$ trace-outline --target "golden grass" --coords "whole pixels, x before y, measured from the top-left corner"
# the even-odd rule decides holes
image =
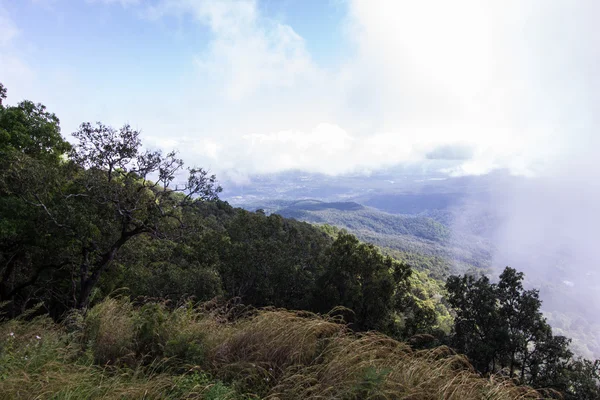
[[[91,309],[86,316],[83,333],[85,343],[89,345],[94,355],[94,361],[100,365],[112,364],[122,361],[134,352],[134,329],[133,308],[130,302],[111,298],[109,298]]]
[[[298,399],[403,399],[419,400],[542,399],[543,395],[527,387],[517,386],[510,381],[499,377],[483,378],[474,372],[466,358],[445,347],[415,351],[406,344],[375,332],[356,334],[333,318],[308,313],[274,309],[249,310],[234,318],[221,308],[181,306],[170,312],[163,304],[152,308],[152,313],[142,312],[123,299],[109,299],[92,309],[83,321],[83,335],[73,335],[46,320],[31,323],[11,322],[0,325],[0,336],[3,340],[8,331],[18,329],[19,340],[1,347],[0,361],[8,361],[9,366],[0,366],[0,398],[172,398],[225,399],[233,398]],[[22,360],[27,345],[39,340],[25,334],[29,330],[43,331],[48,339],[45,350],[39,347],[35,366]],[[140,353],[140,348],[153,348],[153,360]],[[144,324],[143,318],[152,318],[153,325]],[[194,370],[211,377],[198,378]],[[140,326],[145,326],[144,337],[140,336]],[[156,341],[149,347],[148,340]],[[228,382],[228,387],[219,382]]]

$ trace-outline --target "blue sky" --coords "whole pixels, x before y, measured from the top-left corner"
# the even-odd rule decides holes
[[[297,169],[334,174],[372,170],[400,163],[417,163],[427,158],[465,156],[449,174],[482,174],[502,167],[523,175],[553,173],[556,167],[591,159],[589,151],[597,142],[598,68],[600,45],[594,19],[600,9],[596,1],[547,0],[488,2],[471,0],[441,1],[365,0],[0,0],[0,79],[9,89],[9,103],[26,98],[42,102],[59,116],[66,137],[82,122],[99,120],[117,126],[127,122],[143,131],[144,142],[150,147],[178,148],[186,161],[208,167],[226,177],[243,179],[247,174]]]

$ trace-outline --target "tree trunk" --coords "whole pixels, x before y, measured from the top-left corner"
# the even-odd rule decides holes
[[[85,280],[80,289],[80,292],[77,303],[76,308],[82,310],[86,309],[88,306],[91,293],[93,286],[90,280]]]
[[[121,236],[106,253],[104,253],[96,263],[92,267],[92,273],[88,276],[89,272],[89,268],[87,264],[87,260],[81,265],[80,272],[80,280],[81,284],[80,291],[76,307],[79,309],[85,309],[88,307],[91,293],[93,289],[99,281],[102,274],[110,265],[114,259],[119,249],[130,239],[135,236],[144,232],[144,228],[140,227],[128,232],[124,231]]]
[[[514,373],[515,355],[516,351],[514,350],[513,350],[511,355],[510,370],[510,375],[509,373],[510,378],[512,378],[514,377]]]

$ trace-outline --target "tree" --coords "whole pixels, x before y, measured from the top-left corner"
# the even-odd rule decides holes
[[[15,227],[26,220],[29,231],[16,234],[7,228],[2,231],[4,264],[2,286],[3,300],[32,285],[39,279],[40,271],[62,271],[70,276],[71,287],[63,287],[61,291],[70,290],[73,299],[62,299],[83,309],[87,306],[92,291],[124,245],[133,238],[145,234],[160,237],[168,224],[181,223],[182,210],[200,201],[215,200],[221,190],[214,175],[209,175],[204,169],[190,168],[183,183],[176,183],[183,170],[183,163],[174,152],[164,155],[158,151],[142,151],[139,132],[126,125],[117,130],[102,124],[83,123],[74,136],[79,142],[70,152],[68,161],[63,156],[71,146],[60,137],[57,117],[44,111],[45,107],[24,101],[17,109],[3,108],[0,117],[0,128],[8,140],[2,141],[0,151],[11,156],[11,163],[3,166],[0,184],[5,211],[9,211],[8,202],[13,203],[11,208],[24,209],[15,221]],[[29,258],[37,252],[30,248],[25,252],[18,253],[33,237],[37,243],[32,244],[41,256],[32,262],[33,268],[19,270],[20,284],[14,280],[17,255],[24,254]],[[50,264],[42,262],[44,258],[52,260]],[[8,248],[16,248],[13,253],[8,253]],[[41,244],[39,238],[47,238]]]
[[[312,226],[303,222],[285,219],[275,214],[267,216],[260,213],[253,213],[243,210],[237,210],[234,216],[224,223],[227,234],[226,238],[213,246],[219,249],[219,268],[225,291],[231,297],[240,297],[244,303],[256,306],[272,306],[296,309],[309,309],[316,279],[321,272],[321,259],[324,251],[331,243],[331,239]],[[214,243],[216,238],[207,237]]]
[[[16,106],[0,105],[0,301],[11,301],[10,314],[14,315],[21,306],[25,306],[33,296],[32,286],[42,278],[48,278],[52,271],[65,266],[64,260],[54,249],[63,247],[62,237],[57,233],[55,225],[48,219],[45,211],[28,193],[35,193],[38,197],[48,199],[48,206],[60,187],[65,154],[72,147],[60,135],[59,120],[54,114],[47,112],[45,106],[27,101],[23,101]],[[0,83],[0,99],[6,98],[6,89]]]
[[[526,371],[531,358],[535,353],[531,353],[531,346],[537,344],[536,353],[542,353],[542,343],[546,343],[548,339],[553,340],[558,338],[552,338],[551,330],[540,312],[541,303],[538,290],[524,290],[522,283],[525,274],[507,267],[500,276],[500,280],[496,286],[497,296],[500,304],[499,317],[504,323],[507,330],[505,348],[502,353],[506,356],[501,359],[501,367],[508,367],[510,378],[519,374],[522,381],[526,381]]]
[[[567,374],[568,366],[571,361],[572,353],[569,349],[570,340],[562,336],[554,336],[550,327],[540,311],[541,304],[537,290],[525,290],[522,283],[524,275],[509,267],[502,272],[498,283],[491,283],[487,277],[474,278],[466,275],[462,277],[452,276],[447,280],[448,301],[455,308],[456,314],[452,344],[460,351],[467,355],[477,370],[485,374],[505,371],[510,378],[519,378],[522,383],[538,388],[552,388],[565,392],[570,385]]]
[[[600,360],[593,361],[582,359],[577,359],[570,364],[568,370],[568,386],[565,399],[569,400],[595,400],[600,399]]]
[[[497,295],[494,287],[486,276],[476,279],[471,274],[462,276],[450,276],[447,281],[446,286],[448,293],[448,302],[455,310],[456,314],[452,344],[460,352],[467,355],[476,369],[484,374],[496,370],[500,355],[506,346],[507,336],[504,323],[500,318],[497,306]]]
[[[2,103],[4,99],[5,100],[7,96],[7,90],[1,82],[0,83],[0,107],[2,107]]]
[[[183,161],[177,158],[175,151],[163,156],[160,151],[141,151],[140,132],[127,125],[117,130],[99,123],[95,126],[85,122],[74,135],[79,142],[70,156],[81,171],[72,182],[64,197],[68,209],[72,210],[64,224],[68,233],[76,240],[78,252],[75,257],[78,268],[79,281],[77,307],[82,308],[87,306],[92,289],[96,286],[101,276],[110,266],[121,247],[134,237],[143,234],[161,235],[162,225],[170,220],[181,221],[181,208],[190,206],[199,201],[215,200],[221,189],[216,183],[216,177],[201,169],[189,168],[187,180],[182,184],[173,184],[183,167]]]
[[[395,294],[398,289],[406,292],[411,271],[410,266],[398,262],[389,257],[385,257],[371,244],[360,243],[353,235],[341,232],[327,252],[327,259],[324,271],[317,282],[315,299],[316,303],[315,310],[326,312],[337,306],[344,306],[354,311],[355,315],[354,325],[359,329],[379,329],[387,332],[394,323],[395,303]]]
[[[0,154],[6,156],[13,151],[37,159],[57,159],[70,150],[71,146],[61,135],[60,131],[59,120],[56,115],[47,111],[45,106],[41,104],[36,104],[30,101],[22,101],[16,106],[0,106]]]

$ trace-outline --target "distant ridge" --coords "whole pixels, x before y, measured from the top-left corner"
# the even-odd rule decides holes
[[[295,201],[289,203],[287,207],[282,211],[290,209],[297,210],[313,211],[317,211],[331,209],[343,211],[356,211],[365,209],[364,206],[355,202],[326,202],[318,200],[310,199],[305,199],[301,200]]]

